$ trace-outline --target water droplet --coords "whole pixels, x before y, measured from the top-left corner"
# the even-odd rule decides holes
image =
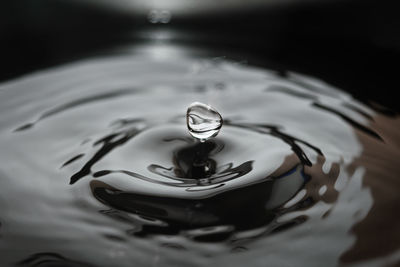
[[[212,107],[208,105],[197,102],[193,102],[187,110],[187,125],[190,134],[194,137],[198,139],[202,142],[212,137],[217,136],[222,126],[223,120],[221,115]]]

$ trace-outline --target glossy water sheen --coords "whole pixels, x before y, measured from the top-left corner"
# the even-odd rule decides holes
[[[2,84],[0,88],[0,266],[185,266],[333,266],[351,264],[362,266],[395,265],[399,260],[400,222],[399,215],[399,154],[400,134],[398,117],[384,115],[358,102],[347,94],[315,79],[294,74],[282,76],[272,72],[222,60],[197,60],[181,57],[172,61],[135,56],[124,56],[85,61],[34,74]],[[217,137],[198,143],[187,131],[185,113],[189,104],[196,101],[211,103],[224,117],[224,124]]]
[[[187,126],[190,134],[195,138],[202,142],[212,137],[217,136],[222,126],[223,120],[221,116],[215,109],[208,105],[198,102],[194,102],[188,107],[186,115]]]

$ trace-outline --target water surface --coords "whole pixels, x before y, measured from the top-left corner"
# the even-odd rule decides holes
[[[284,75],[222,59],[201,59],[182,56],[173,59],[134,55],[130,56],[112,56],[83,61],[32,74],[0,85],[0,261],[3,266],[183,266],[322,266],[352,265],[357,266],[394,266],[400,260],[399,173],[400,124],[398,117],[377,111],[353,99],[350,95],[319,80],[289,72]],[[195,141],[186,128],[186,108],[194,101],[209,103],[223,115],[224,123],[217,137],[202,142]]]

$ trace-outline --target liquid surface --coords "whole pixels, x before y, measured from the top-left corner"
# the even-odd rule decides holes
[[[201,60],[182,57],[173,61],[136,56],[115,56],[84,61],[27,76],[0,85],[0,266],[143,266],[332,266],[343,265],[366,266],[395,266],[400,260],[399,176],[399,159],[400,129],[398,116],[385,115],[358,102],[349,95],[318,80],[292,73],[284,75],[220,59]],[[185,112],[189,104],[196,101],[212,104],[224,117],[224,124],[216,138],[198,142],[187,131]]]

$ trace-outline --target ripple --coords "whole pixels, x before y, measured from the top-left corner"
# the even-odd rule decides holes
[[[398,195],[399,123],[397,115],[387,115],[362,104],[349,95],[318,80],[296,74],[283,77],[273,72],[222,60],[216,66],[210,59],[203,62],[188,58],[165,62],[132,56],[100,59],[78,63],[45,73],[38,73],[1,86],[5,101],[1,101],[0,148],[3,163],[0,172],[2,221],[0,247],[4,255],[3,263],[39,264],[44,261],[81,266],[82,262],[99,266],[131,266],[132,261],[148,267],[150,258],[157,254],[169,266],[184,265],[188,262],[201,263],[211,259],[215,263],[237,266],[259,262],[283,263],[282,265],[308,265],[309,261],[302,256],[314,250],[315,262],[335,265],[343,263],[358,263],[364,260],[395,259],[394,253],[399,249],[396,211],[400,202]],[[196,101],[206,102],[217,107],[225,122],[216,138],[200,142],[191,137],[186,127],[185,112],[189,104]],[[208,66],[194,73],[193,66]],[[375,240],[383,241],[377,250]],[[77,261],[70,260],[60,255],[67,255]],[[31,244],[41,244],[37,249]]]

